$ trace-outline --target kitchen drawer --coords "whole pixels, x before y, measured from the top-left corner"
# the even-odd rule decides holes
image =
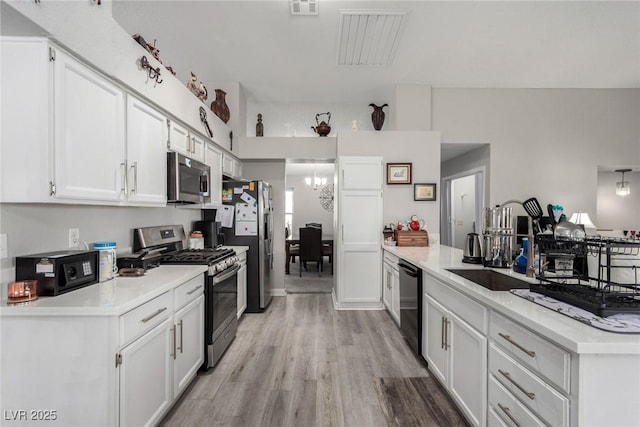
[[[390,264],[397,266],[399,259],[398,257],[386,251],[383,251],[384,261]]]
[[[563,426],[568,425],[569,409],[569,403],[568,399],[552,388],[535,375],[507,355],[492,343],[489,347],[489,371],[496,378],[515,396],[526,406],[541,418],[553,426]]]
[[[199,275],[194,278],[181,285],[175,289],[175,302],[174,306],[176,311],[180,309],[203,294],[204,289],[205,279],[204,275]]]
[[[488,327],[488,309],[484,306],[459,292],[452,289],[447,285],[441,282],[430,275],[426,274],[423,283],[423,292],[437,300],[452,312],[482,333],[486,335]]]
[[[507,351],[507,353],[566,392],[570,393],[570,353],[514,322],[492,311],[490,319],[490,335],[492,339]]]
[[[547,426],[544,422],[537,417],[523,405],[492,375],[489,375],[489,409],[493,409],[505,424],[509,426]]]
[[[487,422],[487,426],[490,427],[509,427],[509,423],[508,425],[504,420],[503,421],[492,406],[488,406]],[[497,409],[500,410],[500,408]]]
[[[120,346],[124,346],[162,322],[173,314],[173,292],[167,292],[120,316]]]

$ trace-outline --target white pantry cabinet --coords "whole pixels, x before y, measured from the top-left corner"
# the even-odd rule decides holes
[[[356,157],[340,156],[338,160],[339,181],[337,196],[337,234],[334,239],[336,247],[337,307],[343,309],[356,308],[382,309],[382,277],[380,269],[371,267],[381,265],[381,239],[383,202],[382,197],[382,157]]]
[[[487,344],[486,329],[488,310],[478,303],[455,291],[446,288],[426,273],[424,277],[423,314],[423,355],[427,361],[429,369],[445,387],[471,424],[475,426],[486,426],[487,376]]]
[[[173,120],[167,120],[167,124],[169,137],[168,142],[168,149],[179,153],[194,160],[205,162],[205,140],[194,131]]]

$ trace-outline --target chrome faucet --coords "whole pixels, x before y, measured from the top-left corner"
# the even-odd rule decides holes
[[[527,223],[527,237],[529,242],[527,250],[527,260],[526,277],[531,278],[535,277],[534,256],[534,243],[533,224],[531,216],[527,215],[528,222]],[[523,202],[518,200],[512,199],[506,201],[499,205],[500,209],[509,204],[519,204],[524,207]]]

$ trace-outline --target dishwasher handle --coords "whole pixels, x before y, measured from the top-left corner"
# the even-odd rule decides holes
[[[412,277],[418,277],[420,273],[420,269],[410,264],[401,261],[398,263],[398,267],[402,269],[406,274]]]

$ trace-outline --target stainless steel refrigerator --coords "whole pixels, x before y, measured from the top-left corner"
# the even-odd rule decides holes
[[[224,236],[224,244],[230,246],[236,245],[249,247],[247,254],[247,312],[263,312],[271,301],[273,262],[273,238],[272,231],[273,227],[271,186],[263,181],[225,181],[223,185],[223,204],[233,209],[233,221],[226,224],[232,227],[221,227],[221,232]]]

